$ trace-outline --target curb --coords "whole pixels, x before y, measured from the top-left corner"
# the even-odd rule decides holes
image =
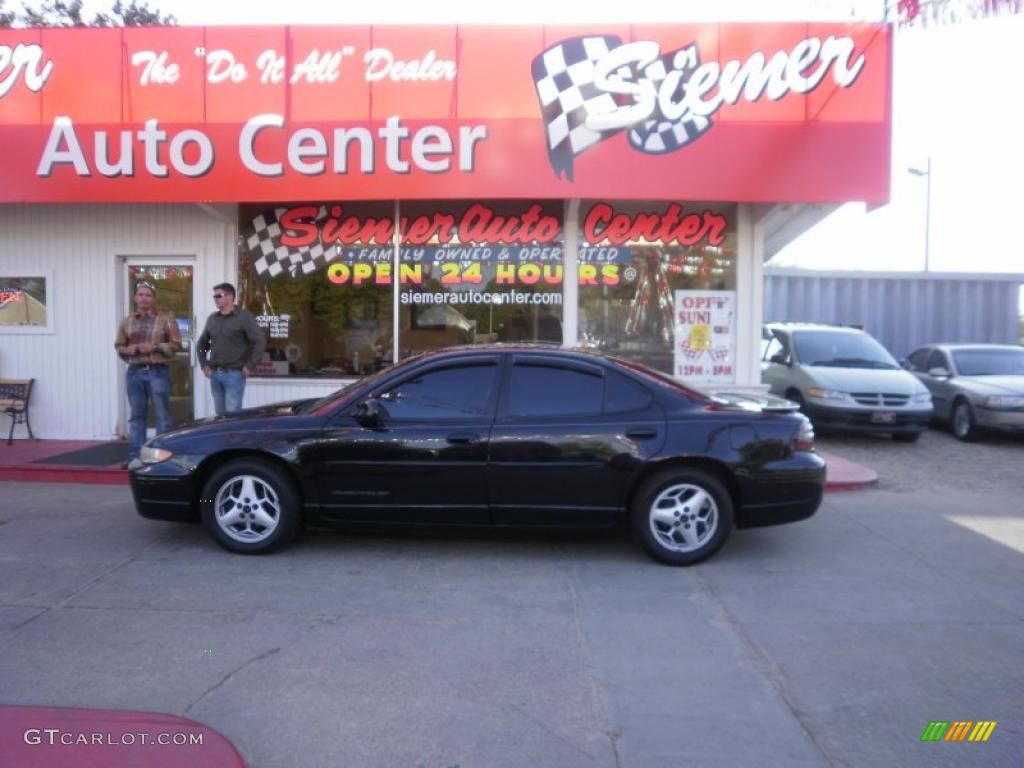
[[[95,484],[118,485],[130,485],[127,470],[77,466],[47,467],[31,464],[0,467],[0,481]]]

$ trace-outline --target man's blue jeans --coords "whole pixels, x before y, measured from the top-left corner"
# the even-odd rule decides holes
[[[127,394],[130,406],[129,427],[129,458],[137,458],[146,438],[149,400],[153,402],[157,434],[171,430],[170,397],[170,373],[166,366],[141,367],[129,366],[126,376]]]
[[[240,370],[214,370],[210,376],[210,380],[216,416],[237,412],[241,409],[245,386],[245,377]]]

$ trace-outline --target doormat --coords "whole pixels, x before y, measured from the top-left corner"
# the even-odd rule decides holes
[[[105,467],[122,463],[128,459],[128,442],[109,442],[36,460],[30,463]]]

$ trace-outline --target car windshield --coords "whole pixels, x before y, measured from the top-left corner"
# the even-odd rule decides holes
[[[314,413],[320,409],[331,404],[343,395],[349,394],[356,389],[370,387],[385,373],[391,373],[397,366],[388,366],[362,378],[357,379],[321,398],[303,404],[299,410],[305,413]],[[402,366],[420,356],[416,355],[405,360],[398,364]]]
[[[972,349],[954,350],[953,357],[956,367],[961,376],[1024,375],[1024,349],[1004,348],[1006,349]]]
[[[894,359],[877,341],[867,334],[859,333],[816,331],[798,331],[793,334],[794,344],[798,360],[807,365],[851,368],[898,369],[898,365]]]

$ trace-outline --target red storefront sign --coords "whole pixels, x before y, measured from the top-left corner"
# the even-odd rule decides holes
[[[886,201],[889,189],[891,38],[888,27],[837,24],[734,24],[576,27],[250,27],[0,30],[0,202],[380,200],[384,199],[585,198],[686,199],[779,202]]]

